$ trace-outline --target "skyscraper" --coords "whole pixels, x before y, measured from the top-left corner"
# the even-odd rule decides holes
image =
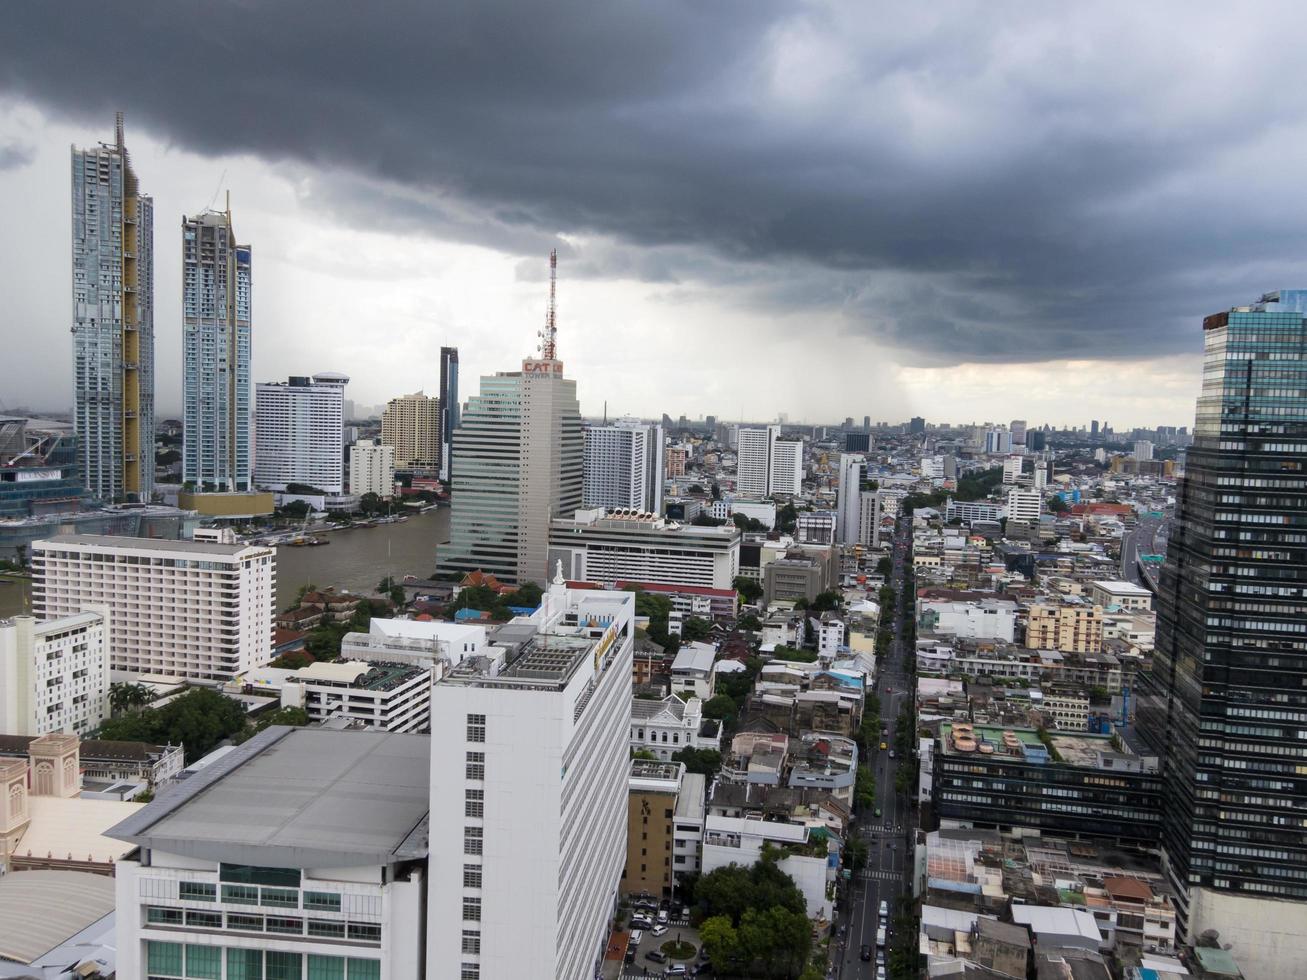
[[[229,205],[225,212],[209,211],[183,221],[183,480],[201,490],[248,490],[251,486],[251,247],[236,244]]]
[[[855,455],[841,454],[839,461],[837,503],[836,541],[841,544],[851,544],[860,541],[861,486],[865,462],[863,457]]]
[[[115,143],[72,151],[72,218],[74,418],[82,476],[91,494],[106,500],[122,497],[148,499],[153,489],[154,458],[153,291],[152,198],[142,195],[124,143],[123,116],[116,114]]]
[[[1157,643],[1151,673],[1142,676],[1138,708],[1140,731],[1163,761],[1167,801],[1164,809],[1163,844],[1168,874],[1179,892],[1179,908],[1190,939],[1217,928],[1249,977],[1294,977],[1307,942],[1307,737],[1307,412],[1307,290],[1284,290],[1204,319],[1204,369],[1193,444],[1189,450],[1157,601]]]
[[[322,372],[310,377],[291,377],[286,383],[261,383],[256,386],[255,463],[255,482],[259,487],[284,492],[292,484],[307,485],[328,494],[344,493],[343,464],[343,392],[350,378],[336,372]]]
[[[442,413],[443,405],[437,400],[419,392],[390,400],[382,413],[381,428],[381,444],[394,447],[395,465],[401,468],[422,467],[442,467],[445,454],[442,449],[443,429]]]
[[[644,423],[634,419],[622,419],[610,426],[590,426],[585,433],[584,499],[586,507],[625,508],[661,514],[664,480],[663,436],[661,425]]]
[[[458,382],[459,364],[458,348],[442,346],[440,350],[440,373],[438,398],[441,412],[441,441],[440,471],[442,480],[449,480],[451,472],[451,455],[453,434],[460,421],[460,408]]]
[[[511,584],[545,581],[549,527],[552,517],[572,515],[582,504],[583,466],[583,436],[575,382],[563,377],[563,363],[556,357],[553,270],[556,259],[551,255],[550,304],[540,358],[525,358],[520,371],[499,373],[481,378],[480,393],[471,398],[453,437],[452,506],[450,543],[437,558],[442,571],[468,572],[481,570]]]
[[[736,489],[741,493],[762,496],[778,494],[794,495],[800,492],[803,472],[802,441],[782,439],[780,425],[774,424],[763,428],[740,428],[738,432]]]

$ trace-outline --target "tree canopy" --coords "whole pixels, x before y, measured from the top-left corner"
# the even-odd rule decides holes
[[[206,754],[222,741],[242,730],[246,724],[246,710],[240,702],[207,688],[192,688],[158,708],[145,707],[106,721],[100,728],[98,737],[105,740],[138,741],[156,744],[184,744],[186,762],[192,762]]]
[[[738,575],[733,582],[733,586],[746,604],[753,604],[763,597],[764,591],[762,584],[754,579]]]
[[[811,947],[811,929],[803,896],[791,878],[777,867],[774,857],[765,857],[749,868],[734,864],[719,868],[700,877],[694,891],[698,912],[704,916],[700,926],[700,937],[714,970],[720,974],[745,972],[751,976],[773,978],[796,978],[804,971]]]

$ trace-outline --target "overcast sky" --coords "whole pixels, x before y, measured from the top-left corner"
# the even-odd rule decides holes
[[[6,232],[0,239],[0,407],[65,408],[70,402],[69,146],[111,139],[114,110],[126,112],[128,145],[145,190],[155,196],[156,348],[159,411],[173,415],[180,404],[180,220],[231,194],[237,236],[254,247],[255,379],[339,369],[352,377],[348,395],[362,404],[437,385],[439,345],[460,347],[466,399],[479,373],[511,369],[533,349],[544,314],[548,249],[560,252],[560,354],[588,412],[758,418],[988,420],[1129,425],[1191,424],[1199,371],[1200,317],[1282,286],[1306,286],[1307,91],[1296,44],[1307,19],[1300,4],[851,4],[726,0],[344,3],[311,0],[8,3],[0,39],[0,183]]]

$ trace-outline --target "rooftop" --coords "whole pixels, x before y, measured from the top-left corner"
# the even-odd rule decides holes
[[[391,690],[429,671],[425,667],[356,661],[326,662],[319,661],[298,670],[295,675],[298,680],[338,684],[373,691],[384,691]]]
[[[113,877],[76,871],[36,870],[12,872],[0,877],[0,958],[29,964],[82,930],[115,910],[115,883]]]
[[[235,556],[254,551],[272,551],[267,548],[246,544],[223,544],[182,540],[106,535],[74,534],[58,534],[33,543],[34,548],[42,546],[111,548],[148,552],[166,551],[182,554]]]
[[[111,830],[114,838],[198,859],[291,867],[379,865],[426,856],[430,742],[428,736],[272,726],[184,782],[161,793],[155,801]]]

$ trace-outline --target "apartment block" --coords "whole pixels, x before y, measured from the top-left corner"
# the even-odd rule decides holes
[[[83,734],[95,729],[108,717],[110,619],[107,607],[89,607],[83,612],[40,622],[31,616],[17,616],[9,620],[0,620],[0,735],[40,736],[52,733]]]
[[[310,377],[293,376],[285,383],[261,383],[256,386],[255,457],[255,483],[262,488],[284,491],[292,484],[304,484],[329,494],[339,495],[344,492],[343,465],[343,412],[344,390],[349,380],[346,375],[323,371]]]
[[[371,493],[384,500],[393,498],[395,483],[395,448],[384,444],[379,439],[357,440],[350,448],[350,493],[359,497]]]
[[[110,666],[114,672],[167,674],[195,680],[225,680],[271,660],[276,587],[275,549],[260,546],[108,536],[65,534],[32,543],[33,608],[44,620],[72,616],[92,608],[108,608],[111,626],[109,642]]]
[[[1036,603],[1029,607],[1026,634],[1026,648],[1055,650],[1067,653],[1099,653],[1102,649],[1104,623],[1102,606]]]
[[[432,736],[441,751],[432,753],[430,817],[431,861],[445,875],[444,886],[429,892],[426,975],[501,980],[540,976],[587,980],[595,975],[603,955],[626,856],[632,652],[635,637],[633,594],[570,589],[556,576],[535,613],[495,629],[482,657],[466,658],[432,687]]]
[[[621,894],[631,896],[671,897],[673,888],[673,853],[676,805],[684,770],[683,764],[632,759],[630,764],[628,805],[626,824],[626,861],[622,873]]]
[[[394,464],[400,468],[423,467],[434,468],[442,465],[443,416],[439,399],[415,393],[391,399],[383,411],[381,422],[381,444],[394,448]],[[456,379],[457,361],[455,353],[454,367]]]

